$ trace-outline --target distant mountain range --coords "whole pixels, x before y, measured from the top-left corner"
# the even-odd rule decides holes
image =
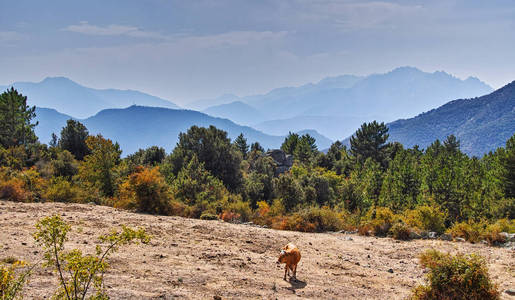
[[[491,87],[473,77],[461,80],[444,72],[427,73],[411,67],[403,67],[384,74],[376,74],[364,77],[349,75],[326,78],[315,84],[275,89],[266,94],[242,97],[228,94],[215,99],[205,99],[189,104],[204,112],[180,109],[172,102],[137,91],[108,89],[103,90],[88,88],[62,77],[47,78],[38,83],[19,82],[12,85],[28,98],[29,104],[37,106],[37,118],[40,123],[35,129],[42,142],[49,142],[51,133],[59,134],[67,119],[74,118],[84,123],[92,134],[101,133],[105,136],[119,142],[125,155],[152,145],[164,146],[169,152],[175,145],[180,132],[184,132],[193,125],[204,126],[213,125],[228,132],[232,140],[242,132],[250,142],[258,141],[266,148],[278,148],[288,132],[308,133],[316,138],[319,150],[327,149],[332,141],[350,136],[363,122],[400,120],[389,123],[391,141],[398,141],[409,147],[416,144],[425,148],[437,138],[443,140],[450,134],[454,134],[461,140],[462,150],[471,155],[481,155],[504,144],[515,131],[515,82],[493,92]],[[450,99],[461,99],[446,103]],[[10,86],[0,87],[3,91]],[[417,116],[422,111],[428,111]]]
[[[412,67],[402,67],[384,74],[375,74],[363,77],[349,75],[327,78],[315,84],[309,84],[298,87],[279,88],[263,95],[240,97],[228,95],[211,100],[216,106],[203,108],[209,101],[203,100],[192,104],[206,113],[234,120],[239,124],[253,126],[268,133],[285,134],[293,128],[313,129],[334,140],[343,138],[353,133],[358,125],[366,121],[375,120],[388,122],[401,118],[411,117],[439,106],[452,99],[480,96],[491,92],[493,88],[473,77],[462,80],[444,72],[427,73]],[[321,120],[320,124],[312,121],[317,119]],[[327,120],[336,120],[329,124]]]
[[[193,125],[204,127],[213,125],[220,129],[227,131],[230,138],[234,140],[242,132],[250,143],[257,141],[265,148],[279,148],[284,140],[284,136],[274,136],[263,133],[250,127],[238,125],[231,121],[226,119],[212,117],[197,111],[171,109],[154,107],[132,106],[124,109],[106,109],[91,117],[79,121],[85,125],[91,134],[96,134],[100,133],[104,136],[118,142],[123,150],[125,155],[133,153],[139,149],[155,145],[163,147],[169,152],[175,147],[180,132],[185,132]],[[53,109],[37,107],[36,112],[36,118],[40,124],[36,127],[36,134],[42,142],[47,143],[51,138],[51,134],[56,132],[57,136],[65,125],[70,116],[60,113]],[[330,146],[332,141],[314,131],[306,131],[311,135],[316,138],[319,149],[324,149]],[[303,130],[300,134],[307,133]]]
[[[397,141],[408,147],[415,145],[425,148],[437,139],[444,140],[448,135],[453,134],[461,141],[461,150],[470,155],[480,156],[499,147],[504,146],[506,142],[515,132],[515,80],[513,82],[485,96],[469,99],[461,99],[452,101],[440,107],[406,120],[399,120],[388,124],[390,136],[390,141]]]
[[[53,108],[65,114],[78,118],[86,118],[95,114],[104,109],[113,108],[124,108],[133,105],[140,105],[171,108],[178,108],[178,106],[167,100],[137,91],[131,90],[103,89],[94,89],[83,86],[65,77],[49,77],[38,83],[24,82],[17,82],[7,86],[0,86],[0,90],[4,91],[11,86],[13,86],[24,95],[28,97],[29,104],[39,107],[44,107]]]

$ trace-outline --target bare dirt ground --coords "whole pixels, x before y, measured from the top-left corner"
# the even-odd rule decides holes
[[[229,299],[292,299],[296,298],[323,299],[402,299],[407,297],[414,286],[423,281],[424,272],[418,265],[418,256],[421,251],[431,248],[453,253],[479,253],[487,259],[492,277],[502,291],[515,287],[515,251],[504,248],[489,247],[484,245],[433,240],[421,240],[401,242],[386,238],[365,237],[338,233],[304,233],[273,230],[220,222],[138,214],[107,207],[88,205],[52,203],[28,204],[0,201],[0,259],[11,256],[31,262],[36,262],[42,259],[41,250],[36,246],[31,235],[37,219],[57,213],[73,227],[67,247],[93,252],[97,236],[123,224],[144,227],[154,237],[149,245],[127,245],[111,257],[112,268],[105,277],[109,295],[114,299],[212,299],[216,296]],[[48,269],[38,266],[24,291],[25,298],[34,299],[50,298],[57,285],[57,278]],[[275,264],[280,248],[289,242],[297,244],[302,253],[302,259],[298,267],[298,281],[283,281],[283,267]],[[515,299],[503,292],[502,299]]]

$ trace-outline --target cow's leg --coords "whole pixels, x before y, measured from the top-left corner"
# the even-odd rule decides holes
[[[288,271],[288,265],[285,266],[285,271],[284,278],[282,279],[286,280],[286,275]]]
[[[296,280],[296,275],[297,265],[295,265],[294,268],[293,272],[293,276]]]

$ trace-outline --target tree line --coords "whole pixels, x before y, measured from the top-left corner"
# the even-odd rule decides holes
[[[365,123],[351,136],[349,148],[337,140],[325,153],[317,149],[314,138],[307,134],[300,136],[291,132],[280,147],[285,153],[293,155],[294,163],[290,171],[277,175],[276,164],[257,141],[249,145],[242,133],[233,142],[224,131],[211,126],[207,128],[193,126],[179,136],[179,140],[171,154],[156,146],[141,150],[122,158],[119,144],[101,135],[90,135],[87,128],[78,121],[69,120],[58,135],[54,134],[49,145],[40,143],[34,133],[35,107],[27,106],[27,98],[12,88],[0,95],[0,198],[15,201],[50,201],[92,203],[130,209],[138,212],[240,222],[250,221],[275,228],[308,231],[320,231],[358,228],[362,234],[388,234],[403,229],[414,232],[428,231],[449,232],[455,236],[468,236],[475,232],[481,237],[515,229],[515,134],[507,141],[506,145],[480,157],[469,157],[460,151],[460,142],[452,134],[443,141],[436,140],[426,149],[403,147],[400,143],[389,142],[388,127],[382,122]]]

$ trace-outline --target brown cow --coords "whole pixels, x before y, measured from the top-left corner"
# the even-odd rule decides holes
[[[285,269],[284,280],[286,280],[286,274],[290,275],[289,271],[290,269],[293,273],[293,278],[297,279],[296,278],[296,275],[297,265],[301,258],[301,254],[299,250],[294,244],[290,243],[288,243],[281,251],[280,255],[278,259],[277,263],[284,263],[286,264]]]

